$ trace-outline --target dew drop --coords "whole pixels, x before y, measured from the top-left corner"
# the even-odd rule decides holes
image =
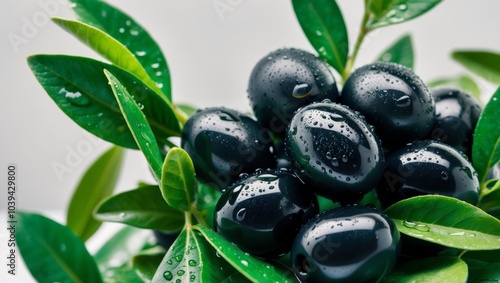
[[[178,276],[183,276],[185,273],[185,271],[181,269],[182,270],[178,270],[177,273]]]
[[[461,231],[463,232],[460,232],[450,233],[450,236],[464,236],[465,234],[465,232]]]
[[[306,83],[302,84],[299,84],[295,86],[293,90],[292,95],[295,98],[304,98],[310,95],[311,94],[312,86]]]
[[[279,177],[277,175],[271,174],[262,174],[255,178],[261,181],[265,181],[270,182],[278,180]]]
[[[241,260],[241,264],[245,266],[246,267],[248,267],[248,262],[245,260]]]
[[[239,210],[236,215],[236,219],[239,221],[243,221],[245,219],[246,213],[246,208],[243,208]]]
[[[345,119],[342,115],[338,114],[330,114],[330,118],[334,121],[337,122],[344,122],[345,120]]]
[[[448,173],[444,171],[441,172],[441,177],[443,180],[447,180],[448,178]]]
[[[91,103],[90,99],[85,95],[81,93],[78,91],[72,92],[64,88],[59,91],[59,94],[63,94],[65,95],[65,99],[71,104],[78,107],[85,107],[90,105]]]
[[[404,95],[396,100],[395,103],[397,107],[407,107],[411,105],[411,100],[410,96],[406,95]]]
[[[224,121],[240,122],[239,118],[234,115],[233,115],[225,112],[223,113],[219,113],[219,118]]]
[[[339,164],[339,162],[337,158],[335,157],[334,156],[331,160],[331,162],[332,166],[337,167]]]
[[[169,271],[165,271],[163,274],[163,278],[168,281],[172,280],[173,278],[173,274]]]

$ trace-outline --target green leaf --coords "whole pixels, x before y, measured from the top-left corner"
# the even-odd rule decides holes
[[[95,260],[102,271],[115,267],[127,264],[132,256],[139,252],[153,234],[148,230],[139,229],[130,226],[126,226],[115,234],[98,250],[94,256]]]
[[[340,73],[345,69],[349,48],[347,29],[341,12],[335,0],[292,0],[293,7],[297,18],[305,34],[309,41],[319,54],[319,56],[323,58]]]
[[[190,207],[194,200],[195,189],[196,187],[194,166],[191,159],[186,151],[181,148],[176,147],[169,150],[165,159],[162,170],[161,185],[161,191],[164,199],[169,205],[180,210],[189,211]]]
[[[143,153],[149,165],[157,180],[160,180],[161,176],[162,158],[156,139],[143,113],[138,105],[130,95],[127,90],[117,78],[107,70],[105,68],[104,72],[108,79],[121,111],[130,130],[138,146]]]
[[[498,219],[500,219],[500,180],[496,179],[497,180],[488,180],[488,181],[492,181],[496,184],[493,188],[484,190],[480,199],[478,206],[479,207],[491,215],[497,218]]]
[[[117,222],[122,223],[141,228],[145,228],[159,230],[169,232],[178,231],[183,227],[184,221],[184,215],[179,211],[169,206],[163,199],[160,190],[157,186],[148,186],[125,192],[118,194],[107,199],[99,205],[94,214],[96,218],[102,221]]]
[[[16,215],[18,223],[16,234],[16,239],[19,250],[29,270],[38,282],[102,282],[97,266],[93,259],[86,249],[84,244],[69,228],[58,223],[41,215],[18,211]]]
[[[492,52],[487,51],[473,50],[457,50],[452,53],[452,58],[461,64],[469,70],[487,80],[495,84],[500,84],[500,54]]]
[[[147,282],[151,282],[156,271],[161,262],[165,255],[164,249],[162,252],[155,252],[149,251],[138,254],[133,257],[132,260],[134,270],[138,273],[143,280]],[[156,248],[152,250],[157,250]]]
[[[187,104],[176,104],[177,108],[181,109],[185,114],[189,117],[195,114],[198,110],[199,109],[195,107]]]
[[[78,236],[85,241],[93,235],[101,225],[101,221],[96,221],[93,217],[93,211],[98,203],[113,192],[120,173],[123,157],[124,149],[114,146],[99,157],[84,174],[77,187],[73,195],[68,209],[67,218],[67,226]]]
[[[199,232],[192,230],[193,226],[186,226],[169,250],[158,267],[153,278],[152,282],[220,282],[230,275],[235,273],[235,270],[223,259],[217,256],[216,252],[207,242]]]
[[[121,113],[106,76],[105,76],[102,69],[107,69],[115,75],[124,85],[137,102],[141,105],[157,139],[162,144],[166,144],[167,138],[171,136],[180,136],[181,130],[173,109],[135,77],[117,67],[87,58],[59,55],[36,55],[28,58],[28,64],[41,85],[61,110],[77,124],[91,133],[105,140],[123,147],[138,149],[136,144]]]
[[[397,227],[400,232],[413,237],[454,248],[469,250],[477,250],[500,249],[500,221],[489,215],[480,209],[467,203],[454,198],[434,195],[426,195],[411,198],[401,201],[391,206],[385,210],[386,214],[393,219]]]
[[[463,259],[467,263],[469,272],[468,282],[478,282],[487,283],[500,282],[500,263],[498,262],[495,263],[482,261],[466,258]],[[500,256],[499,252],[496,257]]]
[[[447,257],[433,257],[429,258],[414,260],[403,262],[400,261],[389,275],[383,282],[388,283],[395,282],[399,283],[422,282],[452,282],[456,283],[463,282],[467,282],[468,273],[467,264],[459,258]]]
[[[377,61],[387,62],[391,62],[403,65],[411,69],[415,68],[414,67],[414,52],[413,47],[412,40],[410,35],[405,35],[399,39],[392,45],[380,55]]]
[[[201,226],[194,226],[195,229],[201,232],[207,241],[216,249],[217,253],[232,265],[235,269],[253,282],[295,282],[292,274],[287,273],[283,274],[270,264],[255,258],[244,252],[226,240],[220,235],[208,228]]]
[[[424,0],[426,1],[418,0],[366,0],[366,9],[369,14],[369,19],[367,25],[368,29],[373,29],[405,22],[415,18],[427,12],[441,2],[441,0]]]
[[[460,89],[471,94],[478,99],[482,98],[481,97],[481,91],[474,79],[467,75],[463,74],[455,77],[439,78],[427,83],[428,88],[443,87],[455,87]]]
[[[142,279],[136,272],[131,263],[126,264],[121,266],[115,267],[111,267],[108,269],[103,271],[104,282],[109,283],[124,283],[122,282],[131,283],[145,283]]]
[[[74,5],[71,7],[82,21],[105,32],[125,46],[134,55],[153,81],[161,90],[168,100],[171,100],[171,89],[170,76],[167,62],[159,46],[145,29],[129,16],[113,6],[103,1],[95,0],[70,0]]]
[[[484,251],[468,251],[464,254],[463,254],[461,258],[465,260],[467,262],[469,258],[470,259],[486,262],[496,263],[500,264],[500,251],[498,250],[486,250]]]
[[[210,224],[215,223],[213,219],[214,215],[215,207],[221,194],[219,190],[213,188],[201,182],[197,182],[197,189],[195,201],[195,205],[201,215],[205,220],[205,222]]]
[[[489,170],[491,168],[500,160],[500,89],[499,87],[490,99],[480,116],[475,129],[473,137],[472,156],[472,162],[478,174],[478,178],[482,184],[485,180]]]
[[[107,59],[115,65],[132,74],[142,81],[147,86],[160,96],[165,102],[170,103],[159,87],[152,79],[138,60],[126,46],[99,29],[81,22],[59,18],[52,18],[53,21],[62,28],[77,38],[102,56]]]

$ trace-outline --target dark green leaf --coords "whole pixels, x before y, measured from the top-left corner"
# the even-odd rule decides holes
[[[113,73],[135,98],[136,102],[143,106],[143,110],[159,142],[165,144],[168,137],[173,136],[180,136],[181,130],[175,114],[171,108],[151,90],[133,76],[117,67],[87,58],[59,55],[36,55],[28,58],[29,65],[39,82],[62,111],[81,127],[95,135],[109,142],[128,148],[137,149],[137,145],[126,124],[103,70],[106,69]]]
[[[114,38],[126,47],[138,60],[155,83],[170,101],[171,99],[171,92],[170,77],[167,62],[159,46],[144,28],[128,15],[124,13],[115,7],[99,0],[70,0],[74,5],[72,8],[81,20],[105,32]]]
[[[373,29],[408,21],[417,17],[427,12],[441,2],[441,0],[426,0],[424,1],[420,0],[366,0],[367,6],[366,8],[370,16],[367,25],[368,29]]]
[[[398,263],[391,273],[383,282],[387,283],[394,282],[400,283],[421,282],[452,282],[456,283],[463,282],[467,282],[468,272],[466,263],[459,258],[447,257],[434,257],[408,261]]]
[[[500,87],[493,95],[485,107],[477,123],[473,138],[472,157],[472,162],[478,174],[478,178],[481,182],[484,182],[488,172],[496,163],[500,161]]]
[[[407,235],[446,246],[460,249],[471,250],[477,250],[500,249],[500,220],[494,218],[478,208],[465,202],[458,200],[454,198],[434,195],[428,195],[415,197],[401,201],[391,206],[385,210],[386,214],[393,219],[399,231]]]
[[[165,102],[170,103],[159,87],[151,78],[142,65],[126,46],[99,29],[81,22],[58,18],[53,18],[53,21],[62,28],[79,39],[85,44],[107,59],[115,65],[132,74],[142,81],[147,86],[160,96]]]
[[[211,247],[199,232],[192,230],[192,226],[187,226],[181,233],[177,239],[173,244],[161,262],[151,282],[220,282],[230,275],[235,273],[235,270],[223,259],[217,255],[215,250]]]
[[[491,263],[493,262],[487,262],[466,258],[463,260],[467,263],[469,272],[468,282],[474,282],[489,283],[500,282],[500,262]],[[500,252],[497,253],[497,258],[500,258]]]
[[[345,69],[349,47],[347,29],[341,12],[335,0],[292,0],[293,7],[297,18],[306,36],[312,45],[317,51],[319,55],[323,58],[340,73]]]
[[[441,78],[434,80],[426,84],[429,88],[442,87],[453,87],[458,88],[462,90],[471,94],[479,100],[481,96],[481,91],[479,87],[475,81],[471,77],[467,75],[460,75],[456,77]]]
[[[160,180],[161,176],[162,160],[161,154],[155,137],[150,126],[149,125],[146,118],[138,105],[130,95],[127,90],[117,78],[107,70],[105,68],[104,72],[108,79],[119,106],[125,120],[138,146],[143,153],[149,165],[157,180]]]
[[[161,248],[162,252],[158,251],[158,249],[154,248],[153,251],[142,252],[139,254],[135,255],[132,259],[133,266],[136,271],[140,276],[142,278],[147,282],[151,282],[156,271],[161,262],[165,255],[165,251]]]
[[[284,274],[278,271],[275,267],[270,264],[255,258],[244,252],[226,240],[220,235],[208,228],[201,226],[195,226],[195,229],[201,232],[207,241],[216,249],[218,254],[222,257],[238,271],[253,282],[295,282],[292,275],[287,272]]]
[[[161,183],[161,190],[163,197],[168,204],[173,207],[185,211],[189,211],[190,207],[194,200],[194,195],[196,186],[194,166],[191,159],[186,151],[181,148],[176,147],[169,150],[165,159],[162,170]]]
[[[112,236],[97,252],[94,257],[98,265],[101,270],[107,270],[113,267],[122,266],[128,263],[131,257],[140,251],[152,235],[151,231],[128,226],[125,227]]]
[[[487,80],[495,84],[500,84],[500,54],[486,51],[468,50],[460,50],[452,52],[452,58],[463,65],[469,70]]]
[[[487,250],[485,251],[468,251],[460,257],[466,261],[469,259],[471,259],[486,262],[496,263],[500,264],[500,250]]]
[[[69,228],[40,215],[17,211],[18,222],[16,234],[16,239],[19,250],[28,268],[37,281],[42,282],[102,282],[97,266],[92,257],[88,252],[84,244]]]
[[[177,107],[180,109],[189,117],[196,113],[198,109],[195,107],[190,105],[184,104],[176,104],[176,108]]]
[[[414,64],[414,54],[412,40],[410,35],[405,35],[399,39],[392,45],[380,55],[377,61],[387,62],[391,62],[403,65],[413,70]]]
[[[72,229],[75,234],[85,241],[93,235],[102,223],[93,218],[93,211],[99,202],[113,193],[121,168],[124,150],[121,148],[114,146],[103,154],[86,172],[80,181],[73,195],[68,209],[67,218],[67,226]]]
[[[182,227],[184,223],[184,215],[179,211],[169,206],[163,199],[160,190],[157,186],[148,186],[121,193],[107,199],[99,205],[95,213],[96,218],[103,221],[118,222],[141,228],[155,229],[168,232],[179,231]]]

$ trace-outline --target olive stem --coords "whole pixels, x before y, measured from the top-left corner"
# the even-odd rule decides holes
[[[356,58],[362,43],[365,37],[365,36],[372,30],[368,28],[367,24],[370,17],[370,13],[369,13],[367,8],[365,6],[365,10],[363,18],[361,24],[360,31],[356,40],[352,54],[348,57],[345,68],[344,69],[342,73],[342,78],[343,82],[345,82],[349,76],[352,70]]]

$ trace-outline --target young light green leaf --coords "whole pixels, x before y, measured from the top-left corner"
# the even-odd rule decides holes
[[[387,62],[391,62],[403,65],[413,70],[414,64],[414,53],[412,41],[411,36],[408,34],[400,38],[392,45],[387,49],[378,57],[377,61]]]
[[[194,166],[191,159],[186,151],[181,148],[176,147],[169,150],[165,159],[162,170],[161,182],[161,191],[164,199],[169,205],[180,210],[189,211],[192,203],[193,203],[196,186]]]
[[[482,192],[478,206],[485,211],[500,220],[500,180],[495,179],[491,180],[494,184],[491,189],[487,189]]]
[[[137,149],[137,145],[121,113],[107,78],[103,73],[103,69],[107,69],[114,74],[141,106],[154,133],[160,143],[165,146],[168,137],[181,135],[180,126],[173,109],[146,86],[132,75],[115,66],[103,63],[92,59],[62,55],[36,55],[28,58],[28,63],[35,76],[51,98],[64,113],[80,126],[91,133],[105,140],[123,147]]]
[[[429,0],[425,1],[419,0],[366,0],[366,9],[369,14],[369,19],[367,25],[368,29],[374,30],[373,29],[396,24],[408,21],[424,14],[441,2],[441,0]]]
[[[120,283],[124,282],[129,283],[144,283],[143,279],[138,275],[130,262],[121,266],[117,266],[111,267],[103,271],[103,277],[104,282],[109,283]]]
[[[164,249],[158,250],[157,248],[153,248],[153,251],[145,251],[133,256],[132,261],[134,269],[145,282],[151,282],[157,269],[165,255]]]
[[[138,60],[150,77],[161,90],[168,100],[171,100],[171,91],[170,76],[167,62],[159,46],[145,29],[129,16],[113,6],[99,0],[70,0],[73,4],[72,9],[82,21],[105,32],[125,46]]]
[[[475,50],[457,50],[452,53],[452,58],[463,65],[469,70],[487,80],[495,84],[500,84],[500,54],[492,52],[487,51]]]
[[[58,223],[41,215],[18,211],[16,214],[18,223],[16,234],[16,241],[20,252],[28,268],[37,281],[42,282],[102,282],[99,271],[95,262],[87,250],[84,244],[69,228]]]
[[[131,51],[125,46],[111,36],[100,30],[87,24],[80,22],[56,17],[52,19],[56,24],[80,40],[80,41],[88,46],[115,65],[121,68],[137,77],[146,85],[165,100],[165,102],[170,103],[159,87],[151,78],[144,68]]]
[[[474,80],[474,79],[467,75],[463,74],[455,77],[439,78],[427,83],[428,88],[443,87],[455,87],[460,89],[471,94],[478,99],[482,98],[481,97],[481,91],[478,85]]]
[[[94,219],[92,213],[98,203],[113,192],[120,173],[123,157],[124,149],[114,146],[103,154],[85,173],[79,183],[73,195],[68,209],[67,218],[67,226],[78,236],[84,241],[91,237],[97,230],[100,226],[101,222]]]
[[[100,270],[107,270],[113,267],[122,266],[128,263],[131,257],[139,252],[147,242],[152,235],[151,231],[143,229],[139,229],[131,226],[126,226],[109,238],[109,240],[95,253],[94,258],[98,265]]]
[[[411,198],[400,201],[391,206],[385,210],[386,214],[393,219],[397,227],[400,232],[413,237],[454,248],[469,250],[479,250],[500,249],[500,221],[474,206],[454,198],[435,195],[426,195]]]
[[[469,272],[468,282],[480,282],[487,283],[500,282],[500,263],[498,262],[492,263],[494,262],[486,262],[478,260],[468,258],[464,258],[464,261],[467,263]],[[499,253],[496,257],[498,258]]]
[[[215,207],[221,194],[219,190],[213,188],[201,182],[197,182],[197,188],[195,201],[195,205],[200,213],[200,215],[204,218],[206,223],[214,223],[213,220]]]
[[[186,104],[176,104],[176,107],[180,109],[189,117],[195,114],[198,110],[196,107]]]
[[[295,282],[294,275],[288,272],[283,274],[270,264],[253,257],[246,253],[245,253],[212,230],[203,226],[198,225],[193,228],[200,231],[208,242],[217,252],[222,257],[239,272],[241,273],[252,282]]]
[[[157,180],[161,180],[161,174],[162,160],[157,141],[143,113],[138,105],[130,95],[127,90],[117,78],[107,70],[105,68],[104,72],[109,81],[114,94],[124,118],[138,146],[143,153],[149,165]]]
[[[192,230],[192,226],[186,226],[177,239],[173,244],[161,262],[157,269],[151,282],[155,283],[160,282],[220,282],[236,271],[223,259],[217,255],[215,250],[210,246],[201,234],[197,231]]]
[[[309,41],[319,54],[319,56],[323,58],[341,74],[345,70],[349,47],[347,29],[341,12],[335,0],[292,0],[293,7],[297,18],[305,34]]]
[[[487,175],[489,169],[493,167],[496,163],[500,161],[500,88],[498,88],[485,107],[478,121],[473,135],[472,158],[472,162],[478,174],[478,178],[482,184],[483,183]]]
[[[148,186],[121,193],[111,197],[102,202],[97,208],[94,214],[96,218],[102,221],[117,222],[122,223],[141,228],[145,228],[159,230],[169,232],[178,231],[183,227],[184,221],[184,214],[176,209],[169,206],[163,199],[160,190],[157,186]]]
[[[467,282],[468,274],[467,264],[459,258],[447,257],[432,257],[429,258],[413,260],[399,263],[383,282],[388,283],[396,282],[399,283],[422,282]]]

